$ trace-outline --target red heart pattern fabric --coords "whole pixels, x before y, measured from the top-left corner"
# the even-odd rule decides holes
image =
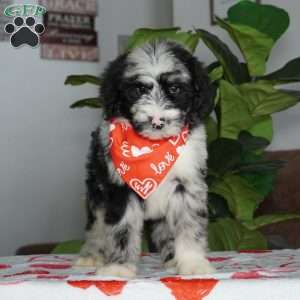
[[[150,253],[145,253],[141,256],[137,278],[129,280],[120,277],[96,275],[96,268],[76,267],[71,263],[78,257],[74,255],[50,255],[28,256],[0,257],[0,299],[40,299],[42,294],[43,300],[53,300],[70,299],[74,300],[93,299],[112,299],[129,300],[133,299],[154,300],[213,300],[228,299],[240,299],[242,290],[244,300],[263,299],[281,299],[298,300],[300,292],[300,249],[289,250],[226,252],[209,253],[208,260],[212,262],[217,272],[209,275],[189,276],[173,276],[173,271],[165,269],[158,254]]]
[[[186,127],[176,136],[160,140],[150,140],[136,133],[132,126],[128,122],[117,120],[112,120],[110,124],[109,143],[111,157],[117,171],[124,181],[143,199],[147,199],[157,188],[174,165],[177,159],[184,149],[185,144],[188,136],[188,128]]]

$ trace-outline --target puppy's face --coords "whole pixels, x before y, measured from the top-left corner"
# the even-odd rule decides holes
[[[106,102],[110,102],[110,107],[106,106],[107,108],[106,113],[108,117],[122,117],[128,119],[135,129],[139,134],[150,139],[160,139],[176,135],[180,132],[185,125],[189,125],[195,112],[195,101],[201,102],[200,96],[201,90],[200,86],[208,85],[207,79],[204,75],[200,64],[190,53],[177,44],[162,42],[156,42],[136,49],[120,58],[109,66],[104,77],[102,92]],[[113,95],[107,93],[107,80],[114,81],[114,87],[110,86],[110,91],[115,90]],[[195,67],[200,68],[202,78],[197,78]],[[110,98],[118,97],[114,101]],[[116,67],[119,67],[119,73],[117,72]],[[112,85],[111,81],[108,85]]]

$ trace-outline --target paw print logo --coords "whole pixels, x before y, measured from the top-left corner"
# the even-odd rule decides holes
[[[10,23],[6,24],[5,29],[4,27],[6,33],[11,34],[11,39],[10,37],[11,45],[14,47],[18,47],[24,44],[26,44],[32,47],[38,46],[39,42],[39,35],[43,33],[45,29],[44,25],[40,23],[36,23],[35,19],[32,17],[28,17],[25,19],[21,17],[16,17],[13,22],[14,23]]]

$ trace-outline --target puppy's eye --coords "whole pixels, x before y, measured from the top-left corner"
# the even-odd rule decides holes
[[[168,87],[168,91],[169,93],[174,95],[178,94],[181,90],[179,86],[177,85],[173,85]]]
[[[139,86],[135,88],[136,93],[139,95],[143,95],[147,93],[148,93],[149,89],[148,87],[144,86]]]

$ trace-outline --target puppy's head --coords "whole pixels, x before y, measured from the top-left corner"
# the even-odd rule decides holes
[[[131,52],[122,55],[110,63],[103,75],[103,81],[101,89],[101,94],[104,101],[104,111],[107,119],[116,118],[124,118],[128,120],[139,134],[150,139],[160,139],[176,135],[187,125],[191,128],[202,120],[203,116],[208,113],[212,106],[213,96],[212,88],[209,84],[209,80],[200,63],[191,53],[176,43],[156,41],[135,49]]]

